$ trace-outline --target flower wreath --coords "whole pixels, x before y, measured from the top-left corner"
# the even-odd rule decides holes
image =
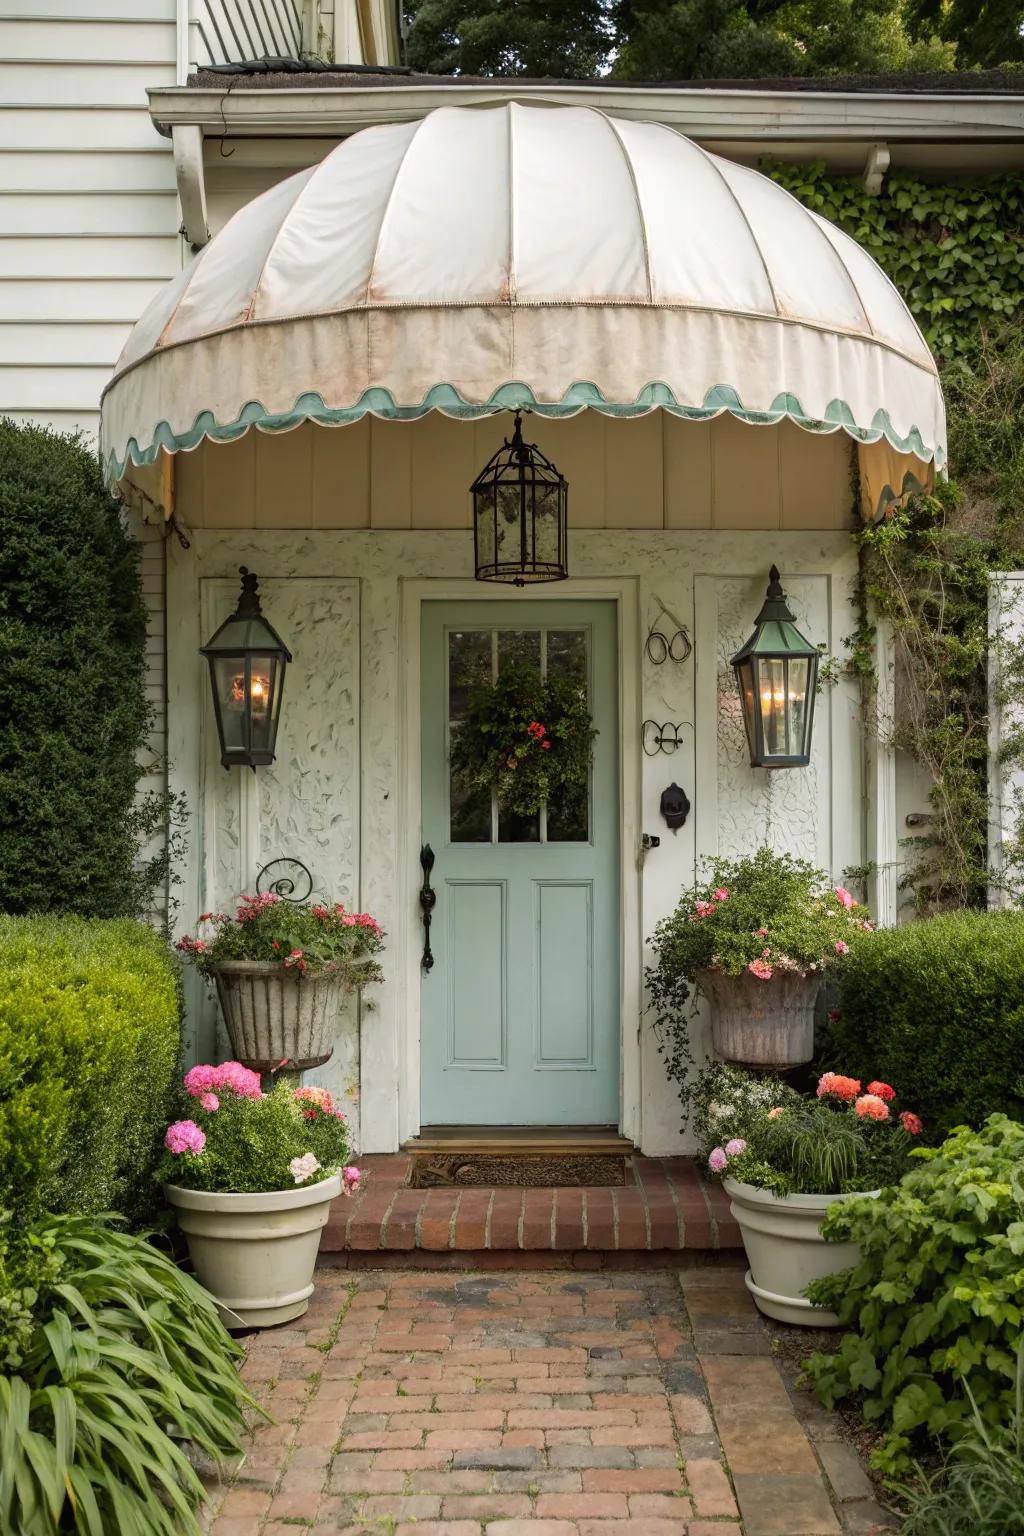
[[[504,669],[496,681],[481,682],[471,689],[466,717],[452,734],[452,771],[465,790],[496,789],[501,806],[511,814],[535,816],[543,803],[555,803],[563,815],[573,815],[585,802],[596,733],[588,707],[586,689],[579,682],[551,675],[543,679],[537,669],[521,663]]]

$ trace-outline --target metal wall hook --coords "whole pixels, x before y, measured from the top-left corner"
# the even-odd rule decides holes
[[[312,892],[313,878],[308,868],[299,860],[287,856],[271,861],[260,869],[256,882],[257,894],[271,892],[285,901],[298,904],[305,901]],[[304,887],[296,895],[296,886],[304,883]],[[270,871],[280,871],[270,879]]]
[[[645,656],[654,665],[661,665],[669,659],[680,664],[690,656],[693,648],[686,626],[666,607],[657,594],[652,594],[662,614],[676,628],[670,636],[666,636],[656,625],[652,625],[645,643]]]
[[[689,722],[666,722],[661,724],[649,718],[642,723],[642,745],[645,755],[654,756],[661,752],[671,755],[682,746],[681,732],[692,727]]]

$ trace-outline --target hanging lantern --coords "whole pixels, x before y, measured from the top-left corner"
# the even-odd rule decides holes
[[[809,764],[819,651],[796,628],[794,617],[787,604],[778,569],[772,565],[766,599],[757,618],[754,633],[730,661],[736,672],[752,766],[768,768],[802,766]]]
[[[472,485],[476,579],[521,585],[567,579],[567,482],[536,446],[523,442],[520,413],[516,412],[512,440],[507,438]]]
[[[293,657],[262,614],[257,588],[258,577],[241,566],[241,590],[235,611],[220,627],[201,652],[208,660],[223,767],[267,765],[273,763],[286,665]]]

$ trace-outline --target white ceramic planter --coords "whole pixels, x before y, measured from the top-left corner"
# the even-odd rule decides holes
[[[267,1327],[286,1322],[306,1312],[314,1287],[313,1275],[323,1228],[327,1221],[332,1200],[341,1193],[341,1176],[336,1175],[317,1184],[260,1193],[210,1193],[165,1184],[164,1192],[186,1237],[197,1278],[215,1297],[225,1325],[230,1328]]]
[[[786,1069],[811,1061],[814,1050],[814,1008],[823,977],[819,974],[804,976],[779,970],[767,981],[746,972],[736,978],[715,970],[698,971],[695,982],[712,1004],[712,1038],[715,1054],[723,1060],[751,1067]]]
[[[804,1294],[811,1281],[844,1271],[859,1262],[858,1244],[827,1242],[820,1229],[827,1208],[838,1201],[861,1198],[861,1194],[776,1196],[749,1184],[726,1178],[722,1184],[731,1201],[731,1213],[739,1225],[750,1267],[744,1279],[761,1313],[788,1324],[818,1327],[838,1326],[839,1318],[833,1311],[813,1306]]]
[[[236,1058],[254,1071],[269,1073],[285,1060],[291,1070],[305,1070],[325,1063],[333,1051],[332,1035],[339,1013],[346,983],[337,975],[307,976],[273,962],[224,961],[213,972],[228,1035]]]

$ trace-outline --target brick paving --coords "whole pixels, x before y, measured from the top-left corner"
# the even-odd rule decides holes
[[[618,1188],[554,1189],[484,1188],[412,1190],[406,1187],[411,1158],[404,1154],[361,1157],[363,1185],[356,1199],[335,1201],[320,1251],[334,1263],[356,1268],[389,1263],[431,1263],[436,1267],[480,1267],[495,1253],[544,1253],[546,1266],[573,1268],[578,1254],[586,1256],[577,1267],[616,1263],[615,1255],[647,1251],[669,1256],[683,1251],[740,1249],[741,1239],[720,1184],[703,1182],[692,1159],[630,1157],[628,1183]]]
[[[354,1536],[710,1536],[862,1536],[883,1528],[885,1517],[854,1451],[840,1438],[836,1420],[786,1378],[743,1284],[741,1265],[724,1258],[682,1270],[647,1267],[616,1273],[513,1270],[453,1275],[406,1271],[321,1270],[310,1311],[294,1324],[252,1336],[242,1374],[274,1420],[254,1427],[247,1456],[231,1479],[211,1484],[206,1523],[211,1536],[294,1536],[297,1529]]]

